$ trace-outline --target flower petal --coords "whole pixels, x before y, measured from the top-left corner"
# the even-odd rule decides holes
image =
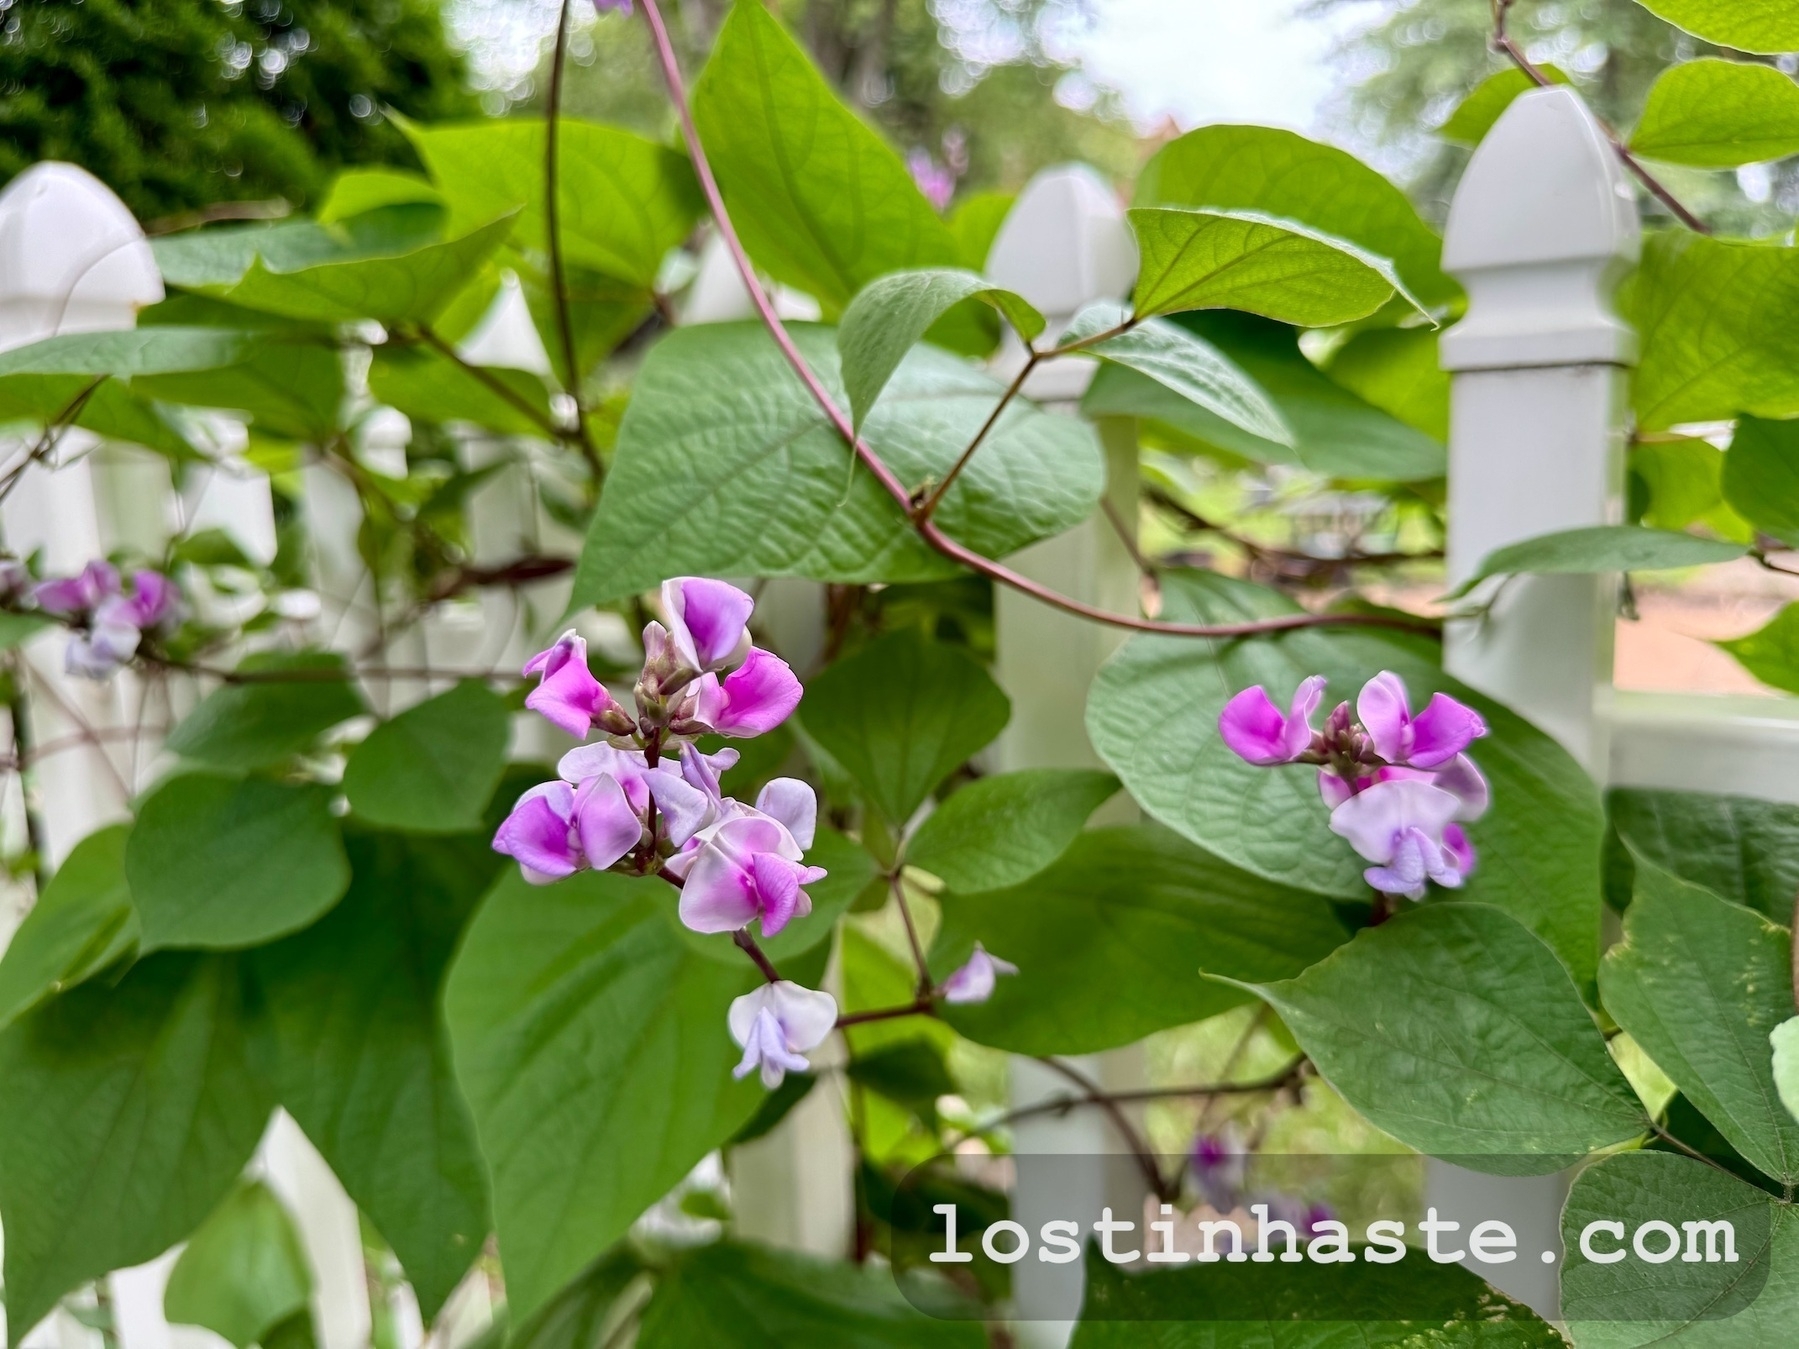
[[[1460,804],[1455,818],[1464,821],[1476,820],[1484,814],[1490,803],[1490,790],[1487,782],[1475,764],[1464,754],[1458,754],[1434,774],[1434,785],[1456,796]]]
[[[495,851],[512,857],[529,870],[551,878],[559,878],[572,874],[579,868],[580,856],[570,837],[570,816],[573,810],[574,790],[565,783],[555,782],[543,784],[525,793],[496,832],[492,846]]]
[[[1330,819],[1330,829],[1350,842],[1355,851],[1367,861],[1385,865],[1393,862],[1403,836],[1411,829],[1421,829],[1429,838],[1438,839],[1460,805],[1456,797],[1427,782],[1414,779],[1378,781],[1333,809]]]
[[[1291,761],[1292,755],[1287,749],[1287,719],[1269,697],[1265,689],[1258,685],[1244,690],[1233,697],[1221,711],[1218,723],[1220,736],[1231,751],[1249,763],[1260,766],[1268,766]]]
[[[1368,681],[1357,699],[1357,714],[1380,757],[1394,763],[1407,763],[1410,747],[1409,733],[1411,720],[1407,688],[1399,675],[1384,670]]]
[[[708,578],[681,577],[663,583],[662,599],[672,642],[685,663],[696,672],[717,671],[733,667],[744,659],[751,641],[746,627],[755,603],[749,595],[728,583]]]
[[[753,877],[745,867],[726,853],[715,841],[700,849],[686,876],[678,905],[679,920],[691,930],[703,933],[734,931],[745,926],[758,915],[759,907]]]
[[[1407,762],[1422,769],[1436,767],[1458,756],[1475,739],[1485,736],[1489,729],[1478,713],[1447,694],[1438,692],[1413,722]]]
[[[1283,747],[1288,762],[1295,759],[1309,747],[1315,733],[1310,722],[1322,700],[1327,681],[1323,675],[1312,675],[1301,681],[1293,697],[1283,732]]]
[[[811,786],[803,781],[792,778],[775,778],[766,784],[758,796],[755,809],[784,826],[802,851],[809,850],[814,843],[817,815],[817,797]]]
[[[587,781],[577,790],[574,803],[574,822],[586,863],[596,869],[605,870],[636,848],[643,838],[643,823],[631,806],[621,785],[611,775],[601,775]]]
[[[782,724],[797,706],[804,691],[788,665],[778,657],[753,646],[749,648],[742,665],[720,681],[710,673],[699,680],[695,718],[722,735],[745,738],[765,733]]]

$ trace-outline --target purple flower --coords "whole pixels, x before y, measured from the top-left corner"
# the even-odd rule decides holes
[[[547,782],[524,793],[497,832],[493,842],[494,850],[519,860],[526,881],[544,885],[588,867],[603,869],[614,864],[639,844],[644,828],[617,779],[602,773],[576,787],[562,781]]]
[[[122,606],[117,612],[119,620],[130,623],[141,631],[163,629],[174,626],[179,620],[182,608],[178,589],[170,578],[154,570],[138,570],[133,577],[133,593],[129,599],[111,599],[102,603],[99,613],[104,614],[108,607],[115,604]]]
[[[915,183],[934,208],[940,212],[946,207],[955,192],[956,178],[948,168],[939,165],[927,150],[915,148],[907,154],[906,164]]]
[[[523,668],[523,675],[540,674],[540,684],[526,697],[524,706],[543,715],[551,723],[576,738],[585,738],[609,711],[616,711],[628,730],[629,718],[588,668],[586,641],[571,628],[551,647],[532,657]]]
[[[811,912],[811,900],[802,887],[826,877],[825,869],[802,865],[803,851],[810,845],[816,821],[816,799],[810,787],[795,779],[776,779],[765,787],[754,811],[732,802],[723,819],[698,833],[686,854],[671,858],[665,869],[684,881],[678,908],[681,921],[692,930],[705,933],[734,931],[759,918],[763,936],[776,936],[790,920]]]
[[[978,940],[969,959],[945,979],[940,990],[946,1002],[954,1004],[976,1004],[985,1002],[994,992],[998,975],[1016,975],[1019,967],[1007,961],[990,955]]]
[[[46,612],[59,617],[74,617],[91,613],[104,599],[120,594],[120,580],[118,570],[103,559],[90,562],[77,576],[49,580],[41,583],[35,589],[34,596],[38,606]]]
[[[594,0],[594,7],[597,13],[602,14],[609,12],[614,12],[629,16],[633,14],[633,0]]]
[[[1427,879],[1449,888],[1458,888],[1475,859],[1464,835],[1457,831],[1459,846],[1452,847],[1445,835],[1462,804],[1458,797],[1430,783],[1412,778],[1379,782],[1344,801],[1331,814],[1330,829],[1346,839],[1361,857],[1376,864],[1363,872],[1366,880],[1375,890],[1419,900],[1424,896]]]
[[[1411,715],[1407,690],[1399,675],[1384,670],[1365,685],[1357,701],[1357,713],[1379,756],[1391,764],[1422,768],[1434,768],[1458,756],[1473,740],[1488,734],[1481,716],[1455,699],[1439,691],[1415,718]]]
[[[1221,1213],[1229,1212],[1241,1203],[1247,1170],[1247,1153],[1234,1130],[1228,1126],[1222,1133],[1196,1135],[1190,1150],[1190,1164],[1199,1196],[1208,1206]]]
[[[662,604],[668,621],[668,637],[684,668],[697,674],[730,670],[744,661],[751,647],[747,624],[755,603],[748,594],[724,582],[707,578],[682,577],[665,582],[661,589]]]
[[[789,666],[779,658],[752,645],[740,666],[721,681],[716,674],[707,673],[700,678],[692,720],[706,729],[728,736],[742,738],[758,735],[774,729],[790,715],[801,699],[802,688]]]
[[[73,634],[65,651],[65,669],[69,674],[93,680],[107,680],[135,655],[141,640],[141,631],[136,625],[107,612],[113,606],[129,605],[129,601],[114,597],[103,602],[95,615],[88,631]]]
[[[787,1071],[805,1071],[809,1066],[803,1054],[821,1044],[836,1026],[837,1004],[827,992],[809,990],[786,980],[767,984],[731,1002],[727,1022],[731,1036],[745,1051],[733,1074],[738,1080],[759,1069],[762,1084],[771,1091],[780,1085]]]
[[[1231,698],[1219,715],[1219,734],[1228,748],[1252,765],[1265,766],[1293,762],[1311,748],[1315,733],[1309,721],[1322,700],[1326,679],[1316,674],[1302,681],[1295,693],[1288,712],[1283,714],[1260,685],[1249,687]]]

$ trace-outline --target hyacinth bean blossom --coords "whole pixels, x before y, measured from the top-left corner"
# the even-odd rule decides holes
[[[119,571],[109,562],[95,559],[77,575],[45,580],[30,591],[38,610],[69,623],[75,629],[65,653],[65,667],[70,674],[101,681],[111,676],[137,653],[144,633],[167,635],[183,617],[179,593],[173,581],[159,572],[145,569],[134,573],[130,592],[126,594]]]
[[[1481,817],[1490,801],[1487,782],[1464,750],[1488,730],[1478,713],[1440,691],[1414,716],[1405,684],[1397,674],[1382,671],[1362,687],[1353,716],[1347,702],[1337,705],[1320,731],[1310,724],[1323,698],[1326,681],[1321,675],[1303,680],[1284,712],[1260,685],[1245,689],[1228,702],[1219,716],[1219,734],[1228,748],[1247,762],[1263,767],[1297,763],[1317,765],[1320,795],[1331,810],[1330,827],[1371,864],[1363,876],[1379,893],[1421,900],[1429,882],[1456,889],[1474,869],[1477,855],[1462,825]]]

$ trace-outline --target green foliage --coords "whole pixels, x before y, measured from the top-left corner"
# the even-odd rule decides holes
[[[1625,916],[1624,941],[1606,954],[1599,977],[1605,1008],[1745,1159],[1788,1185],[1799,1175],[1799,1124],[1780,1104],[1772,1077],[1767,1037],[1793,1011],[1792,940],[1789,930],[1638,859],[1635,899]]]
[[[755,1082],[733,1082],[728,1071],[739,1056],[723,1025],[728,1002],[756,985],[758,974],[727,946],[715,956],[683,938],[675,924],[673,896],[663,882],[589,873],[540,890],[509,871],[482,903],[451,973],[445,997],[458,1079],[468,1099],[492,1180],[495,1223],[513,1315],[527,1318],[588,1263],[622,1236],[636,1217],[751,1117],[763,1094]]]
[[[1255,641],[1211,643],[1150,635],[1135,637],[1101,670],[1089,696],[1086,726],[1097,750],[1146,811],[1224,861],[1279,884],[1354,901],[1367,899],[1362,860],[1326,830],[1326,810],[1318,795],[1315,768],[1254,768],[1230,753],[1216,733],[1217,716],[1231,693],[1259,682],[1283,700],[1310,674],[1326,674],[1332,698],[1352,698],[1380,670],[1395,671],[1415,693],[1440,689],[1478,709],[1492,733],[1474,750],[1498,805],[1469,829],[1481,860],[1463,892],[1468,899],[1501,907],[1550,944],[1583,985],[1593,977],[1598,951],[1600,808],[1595,790],[1563,749],[1514,714],[1465,688],[1440,671],[1430,648],[1353,629],[1303,629]],[[1184,573],[1163,580],[1166,618],[1227,623],[1294,613],[1298,607],[1272,591],[1206,574]]]
[[[267,1342],[268,1333],[293,1316],[310,1314],[311,1270],[292,1221],[276,1196],[259,1181],[241,1181],[193,1234],[171,1272],[164,1293],[164,1312],[170,1322],[206,1327],[240,1349]]]
[[[114,189],[140,218],[153,219],[198,210],[221,200],[279,198],[298,204],[318,198],[332,169],[345,163],[408,162],[406,145],[382,116],[383,107],[420,117],[445,118],[471,110],[460,57],[449,44],[438,7],[420,0],[381,4],[365,0],[293,0],[274,8],[232,7],[189,0],[148,5],[122,0],[50,0],[21,8],[0,56],[0,83],[7,89],[4,119],[0,124],[0,177],[9,177],[38,160],[65,160],[84,166]]]
[[[918,539],[898,505],[860,468],[767,335],[756,325],[722,324],[681,329],[658,344],[639,373],[614,460],[582,557],[573,595],[577,605],[615,600],[675,575],[749,572],[848,582],[942,579],[955,569]],[[1071,526],[1091,512],[1103,482],[1098,444],[1089,427],[1015,401],[944,499],[934,518],[950,535],[997,557]],[[864,426],[864,436],[903,481],[918,483],[942,475],[991,412],[1000,387],[968,364],[927,346],[907,356]],[[792,333],[802,352],[838,400],[843,398],[829,330],[799,327]]]
[[[480,828],[486,806],[503,771],[511,729],[510,713],[504,701],[477,680],[464,680],[447,692],[417,705],[380,726],[350,755],[344,767],[343,790],[357,816],[379,826],[430,833],[459,833]]]
[[[1261,127],[1220,125],[1195,130],[1164,146],[1145,166],[1133,197],[1137,207],[1180,206],[1219,212],[1257,212],[1355,246],[1373,258],[1388,259],[1410,294],[1429,307],[1452,303],[1460,290],[1439,268],[1440,242],[1398,188],[1346,152],[1282,130]]]
[[[1177,324],[1152,318],[1127,324],[1128,314],[1123,305],[1102,301],[1083,308],[1064,335],[1066,344],[1086,343],[1081,350],[1155,381],[1198,410],[1198,416],[1216,419],[1241,436],[1291,447],[1295,436],[1263,390],[1211,344]],[[1109,331],[1116,334],[1094,342]]]
[[[462,421],[506,435],[538,436],[554,424],[544,380],[525,371],[483,367],[481,379],[473,379],[446,356],[426,348],[396,347],[390,344],[375,350],[368,378],[372,394],[382,402],[418,420],[441,423]],[[506,394],[495,390],[488,381],[505,386]]]
[[[1721,487],[1724,498],[1740,516],[1761,531],[1789,543],[1799,542],[1799,425],[1746,416],[1740,419],[1728,453],[1724,457]]]
[[[970,893],[1008,888],[1028,880],[1058,858],[1080,834],[1092,812],[1118,792],[1119,781],[1109,773],[1076,769],[1034,769],[981,778],[957,790],[925,820],[906,845],[905,861],[933,874],[954,892]]]
[[[1561,1169],[1574,1157],[1633,1138],[1649,1127],[1637,1099],[1607,1053],[1603,1039],[1556,954],[1509,915],[1487,905],[1439,902],[1425,905],[1365,931],[1296,978],[1273,984],[1243,984],[1270,1003],[1327,1080],[1371,1122],[1410,1146],[1500,1174],[1539,1174]]]
[[[886,637],[834,666],[809,685],[799,713],[807,731],[851,777],[869,804],[895,829],[906,824],[925,798],[951,773],[999,734],[1010,715],[1010,702],[983,669],[968,656],[948,645],[925,641],[911,631]]]
[[[830,313],[841,313],[858,291],[881,275],[903,269],[958,266],[963,259],[956,240],[911,179],[898,155],[839,100],[805,53],[760,4],[734,4],[694,92],[694,117],[744,244],[758,264],[778,280],[814,294]]]
[[[1799,85],[1773,66],[1713,59],[1694,61],[1669,69],[1652,87],[1645,110],[1630,138],[1630,149],[1649,158],[1707,168],[1723,168],[1778,159],[1799,151]]]
[[[1766,625],[1745,637],[1715,643],[1731,654],[1748,672],[1767,685],[1790,692],[1799,692],[1799,611],[1789,604],[1780,610]]]
[[[975,298],[989,304],[1006,318],[1024,341],[1031,342],[1043,332],[1046,320],[1017,294],[992,286],[971,271],[948,268],[890,273],[865,287],[845,311],[838,336],[842,375],[858,428],[909,349],[956,305]]]
[[[1278,321],[1312,327],[1334,326],[1367,317],[1404,289],[1389,261],[1346,242],[1291,222],[1279,221],[1251,212],[1206,211],[1183,208],[1136,208],[1128,213],[1142,259],[1133,299],[1137,315],[1146,317],[1186,310],[1222,308],[1258,314]]]
[[[354,832],[348,839],[352,876],[349,891],[329,915],[304,931],[254,951],[247,962],[262,1005],[251,1047],[277,1095],[399,1258],[427,1319],[433,1316],[478,1253],[488,1229],[487,1181],[469,1113],[456,1080],[440,1006],[445,973],[466,921],[500,864],[481,836],[437,840]]]
[[[1220,1349],[1225,1345],[1278,1345],[1283,1349],[1331,1349],[1343,1343],[1369,1349],[1560,1349],[1564,1342],[1546,1322],[1457,1265],[1422,1264],[1414,1252],[1401,1266],[1370,1263],[1295,1266],[1283,1264],[1204,1265],[1134,1274],[1091,1259],[1081,1320],[1070,1349]]]
[[[12,937],[0,962],[0,1028],[48,997],[76,985],[130,953],[138,941],[138,923],[125,877],[124,858],[128,827],[112,825],[89,836],[76,845]]]
[[[125,869],[142,928],[140,947],[144,952],[169,947],[224,949],[253,946],[310,924],[340,899],[351,879],[338,826],[331,812],[331,792],[323,786],[189,772],[169,779],[144,800],[126,847]]]
[[[1732,560],[1749,551],[1744,545],[1663,530],[1628,525],[1584,527],[1541,536],[1503,547],[1488,555],[1455,593],[1463,596],[1490,577],[1517,574],[1567,574],[1667,570]]]
[[[187,1236],[231,1189],[262,1133],[274,1099],[248,1058],[238,968],[230,957],[169,953],[142,960],[115,986],[93,981],[53,999],[0,1031],[0,1166],[0,1217],[6,1225],[5,1284],[9,1341],[15,1346],[64,1293],[108,1271],[145,1262]]]
[[[1436,132],[1446,140],[1471,146],[1479,143],[1517,97],[1538,87],[1535,81],[1522,70],[1514,66],[1509,66],[1485,79],[1466,96]],[[1569,77],[1555,65],[1540,65],[1539,69],[1555,84],[1569,84]]]
[[[988,1341],[980,1325],[934,1319],[913,1308],[899,1292],[890,1273],[754,1246],[720,1243],[689,1251],[675,1261],[644,1314],[637,1343],[644,1349],[754,1349],[781,1344],[828,1344],[846,1349],[978,1349]]]
[[[1633,888],[1634,859],[1641,859],[1678,878],[1702,886],[1731,903],[1745,906],[1780,924],[1790,925],[1799,888],[1799,807],[1750,798],[1687,792],[1618,788],[1608,793],[1607,804],[1613,829],[1628,848],[1623,857],[1621,908],[1628,902]]]
[[[1018,965],[1021,973],[1001,979],[992,998],[983,1004],[945,1009],[945,1017],[959,1032],[981,1043],[1032,1055],[1084,1053],[1130,1043],[1156,1030],[1203,1020],[1245,1000],[1235,991],[1195,977],[1199,969],[1249,980],[1291,978],[1341,944],[1348,936],[1327,899],[1235,869],[1158,827],[1090,830],[1048,869],[1013,889],[943,897],[945,926],[932,961],[940,976],[962,963],[977,938],[993,953]]]
[[[1780,0],[1643,0],[1647,8],[1698,37],[1746,52],[1775,53],[1799,50],[1799,18]]]
[[[167,746],[182,757],[223,769],[248,770],[271,766],[307,749],[326,731],[366,710],[339,655],[309,652],[297,654],[268,653],[245,657],[235,672],[242,681],[226,683],[207,696],[171,733]]]
[[[1354,335],[1331,358],[1326,369],[1332,381],[1440,443],[1448,441],[1450,377],[1441,369],[1436,332],[1422,328],[1404,329],[1366,329]]]
[[[1799,1016],[1784,1021],[1771,1032],[1769,1037],[1773,1052],[1771,1070],[1778,1095],[1788,1114],[1799,1120]]]

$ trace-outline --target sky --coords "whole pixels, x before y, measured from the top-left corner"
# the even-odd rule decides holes
[[[1052,39],[1052,52],[1063,59],[1078,62],[1093,81],[1119,91],[1133,118],[1147,126],[1171,115],[1184,129],[1213,122],[1243,121],[1285,126],[1299,131],[1319,131],[1320,112],[1336,85],[1329,58],[1334,43],[1382,5],[1354,5],[1332,18],[1294,16],[1300,0],[1090,0],[1093,18],[1087,25],[1066,26]]]

